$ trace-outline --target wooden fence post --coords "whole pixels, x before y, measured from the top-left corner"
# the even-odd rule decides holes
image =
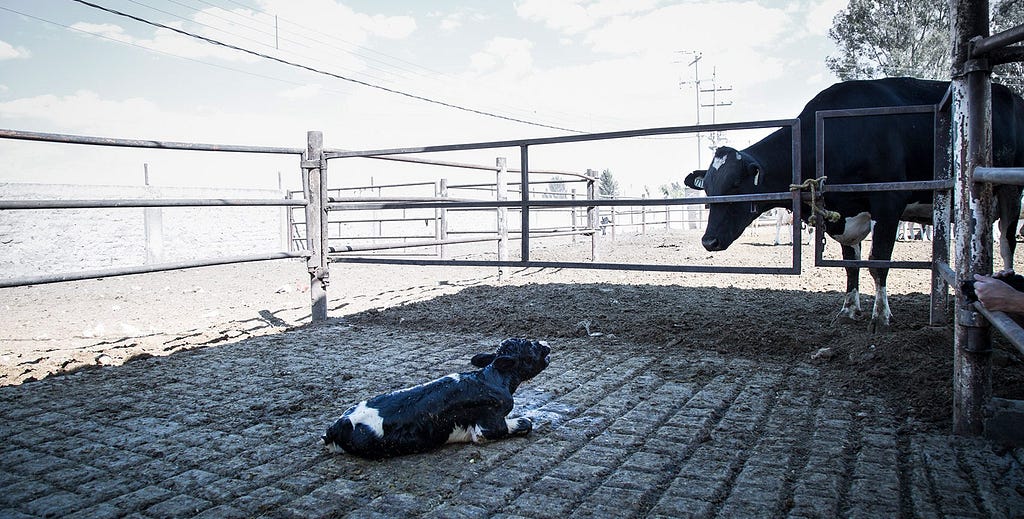
[[[508,261],[508,222],[507,215],[508,209],[505,207],[498,207],[496,214],[496,223],[498,234],[498,248],[497,252],[499,261]],[[496,162],[496,200],[500,202],[508,200],[507,161],[505,157],[497,157]],[[499,283],[504,279],[505,267],[499,265],[498,274]]]
[[[302,164],[304,193],[308,204],[306,208],[306,225],[307,245],[310,255],[307,259],[307,267],[310,277],[311,318],[314,323],[327,320],[327,296],[326,292],[329,276],[327,253],[326,174],[326,161],[323,156],[323,137],[320,131],[308,131],[307,136],[307,149]]]

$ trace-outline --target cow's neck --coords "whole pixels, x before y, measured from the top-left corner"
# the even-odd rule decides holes
[[[787,127],[773,133],[742,151],[747,154],[761,166],[763,180],[758,187],[758,192],[766,193],[781,192],[787,192],[792,182],[792,161],[790,131]],[[790,207],[788,200],[759,202],[758,205],[765,211],[774,207]]]

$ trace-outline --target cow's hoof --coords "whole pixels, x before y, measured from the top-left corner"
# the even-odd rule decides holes
[[[861,322],[864,320],[864,314],[860,311],[851,311],[844,309],[839,311],[829,324],[834,325],[838,323],[842,323],[846,324],[850,323]]]
[[[519,417],[519,418],[508,420],[509,429],[509,433],[515,435],[525,435],[532,431],[532,421],[526,417]]]
[[[870,321],[869,326],[869,332],[872,334],[879,334],[886,333],[890,332],[893,324],[891,320],[887,320],[879,318],[875,318]]]

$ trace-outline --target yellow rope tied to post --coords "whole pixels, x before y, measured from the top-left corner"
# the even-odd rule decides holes
[[[811,195],[811,205],[813,214],[822,216],[826,221],[833,222],[838,222],[841,216],[838,212],[825,209],[823,200],[819,201],[817,194],[821,189],[827,177],[823,177],[819,178],[810,178],[806,180],[801,184],[790,184],[790,191],[800,191],[808,189]]]

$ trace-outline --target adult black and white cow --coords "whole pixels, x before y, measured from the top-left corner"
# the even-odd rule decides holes
[[[550,348],[546,342],[514,338],[502,341],[495,353],[480,353],[471,358],[471,364],[483,369],[467,373],[453,374],[413,387],[384,394],[351,406],[326,432],[321,441],[333,452],[345,451],[360,456],[373,459],[428,451],[447,443],[466,442],[477,443],[530,433],[533,424],[528,417],[506,418],[514,407],[513,395],[519,384],[536,376],[549,365]]]
[[[933,179],[933,115],[917,114],[830,119],[825,128],[825,174],[830,185],[924,180]],[[825,207],[840,214],[840,221],[826,224],[826,232],[840,243],[844,259],[861,259],[861,242],[874,228],[870,259],[890,260],[900,219],[931,224],[931,191],[861,193],[829,193],[824,196]],[[785,127],[741,151],[726,147],[718,148],[709,169],[694,172],[687,177],[684,184],[713,196],[777,192],[787,192],[792,181],[791,130]],[[889,78],[877,80],[843,82],[832,86],[816,95],[798,116],[801,124],[801,157],[803,179],[815,177],[815,112],[822,110],[937,104],[946,92],[949,83],[905,78]],[[1024,101],[1001,85],[992,85],[994,156],[995,166],[1024,166]],[[760,213],[789,202],[772,202],[712,204],[702,245],[709,251],[725,250]],[[1005,268],[1012,268],[1014,235],[1020,208],[1020,188],[1005,186],[997,189],[1001,253]],[[888,329],[892,319],[886,292],[887,269],[870,269],[877,289],[869,327],[873,331]],[[858,268],[848,268],[846,297],[839,315],[859,320],[861,316]],[[810,215],[810,208],[805,205],[801,214]]]

